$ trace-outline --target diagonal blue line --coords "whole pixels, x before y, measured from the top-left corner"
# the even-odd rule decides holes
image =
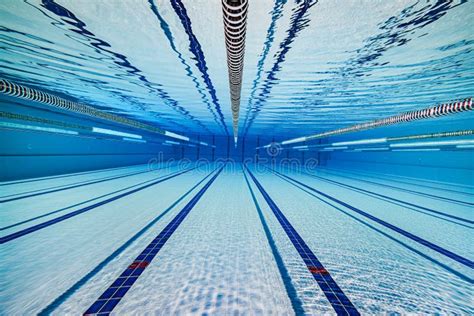
[[[90,185],[104,182],[123,178],[141,174],[150,172],[150,170],[145,170],[147,171],[142,171],[130,173],[124,175],[120,175],[111,177],[108,177],[97,180],[88,181],[84,183],[78,183],[70,185],[65,187],[55,188],[49,190],[38,192],[33,193],[28,191],[29,194],[25,194],[20,196],[12,197],[0,200],[0,203],[4,203],[23,199],[42,195],[52,193],[68,190],[76,188]]]
[[[169,25],[160,14],[158,9],[153,0],[148,0],[152,11],[156,17],[159,21],[161,27],[167,39],[172,50],[177,54],[178,58],[185,68],[187,76],[191,78],[195,85],[199,94],[200,94],[201,98],[206,105],[208,109],[212,114],[216,123],[221,124],[216,114],[212,108],[210,103],[203,89],[195,76],[192,71],[190,67],[184,58],[181,52],[179,52],[174,42],[174,38]]]
[[[276,76],[281,69],[281,65],[284,61],[288,52],[291,48],[291,45],[298,35],[300,31],[307,27],[310,20],[306,18],[306,14],[309,9],[317,3],[317,0],[313,1],[303,0],[291,18],[291,24],[287,32],[287,36],[279,45],[280,49],[275,57],[275,61],[270,71],[268,72],[261,91],[257,98],[254,106],[249,106],[247,111],[251,111],[250,118],[245,121],[249,122],[244,127],[244,137],[246,136],[258,114],[264,106],[273,86],[275,85],[278,80]],[[253,102],[252,98],[249,103]]]
[[[98,314],[107,314],[111,312],[133,285],[146,268],[152,261],[193,208],[222,171],[224,167],[223,165],[206,184],[171,221],[158,235],[139,255],[128,268],[125,269],[121,274],[109,287],[87,310],[84,315]]]
[[[262,211],[258,203],[254,193],[252,189],[247,176],[245,172],[243,172],[244,176],[246,182],[252,197],[254,203],[256,208],[267,239],[269,244],[277,266],[281,275],[283,282],[294,311],[296,315],[304,315],[304,311],[302,303],[297,294],[297,292],[292,282],[291,277],[288,272],[282,258],[280,253],[273,238],[271,231],[266,222]]]
[[[206,64],[205,57],[200,44],[196,36],[194,35],[191,24],[191,20],[187,14],[184,4],[179,0],[170,0],[173,8],[181,21],[190,43],[189,48],[192,53],[195,57],[196,61],[196,65],[202,74],[202,77],[207,87],[212,99],[212,101],[218,114],[223,127],[224,127],[226,135],[230,135],[228,133],[227,125],[225,123],[224,117],[216,94],[216,91],[210,78],[207,72],[208,68]]]
[[[298,188],[304,192],[308,194],[322,202],[334,208],[356,221],[384,236],[404,247],[431,262],[436,264],[465,281],[470,283],[474,282],[470,277],[459,272],[447,265],[427,255],[393,236],[370,224],[366,221],[359,218],[351,214],[340,207],[339,207],[333,202],[331,203],[315,194],[315,193],[308,190],[277,174],[276,175],[284,181]]]
[[[419,205],[398,199],[382,194],[367,190],[343,183],[333,180],[307,173],[305,174],[315,178],[343,187],[345,187],[352,190],[361,192],[367,194],[376,196],[381,197],[385,199],[403,204],[424,210],[433,213],[437,214],[470,224],[474,224],[474,221],[473,221],[449,214]],[[466,226],[464,226],[470,228],[472,227]]]
[[[300,185],[306,188],[311,191],[316,193],[353,211],[359,214],[376,222],[381,225],[394,231],[406,237],[443,255],[457,262],[470,268],[474,268],[474,262],[470,260],[426,240],[385,221],[382,220],[353,206],[348,204],[329,195],[281,173],[270,168],[271,171]]]
[[[114,259],[122,253],[134,242],[145,233],[167,214],[196,188],[210,176],[211,176],[212,172],[196,184],[166,209],[135,234],[118,248],[111,254],[97,265],[97,266],[84,276],[57,298],[42,310],[38,315],[50,315],[58,307],[76,292],[85,284],[96,275]]]
[[[162,182],[168,180],[177,176],[185,173],[197,168],[198,167],[196,167],[189,169],[172,174],[162,178],[153,182],[129,191],[123,193],[105,200],[72,212],[47,221],[22,230],[8,235],[0,238],[0,244],[3,244],[34,232],[45,228],[63,221],[81,214],[96,208],[103,205],[119,199],[150,187]]]
[[[283,229],[303,260],[315,280],[318,284],[338,316],[339,315],[360,315],[360,314],[350,300],[345,294],[306,243],[303,239],[287,219],[256,178],[246,166],[247,171],[272,211]]]

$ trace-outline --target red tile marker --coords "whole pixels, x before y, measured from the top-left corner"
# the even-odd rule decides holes
[[[145,261],[135,261],[127,268],[130,269],[142,269],[146,268],[149,264],[149,262]]]
[[[329,274],[329,273],[325,268],[321,267],[317,267],[311,266],[312,267],[308,267],[309,271],[313,274]]]

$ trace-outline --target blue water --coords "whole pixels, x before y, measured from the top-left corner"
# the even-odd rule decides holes
[[[177,138],[62,109],[50,104],[0,93],[0,315],[73,315],[77,314],[152,315],[341,315],[404,314],[473,315],[474,221],[474,111],[468,111],[288,144],[281,142],[473,97],[474,85],[474,5],[472,1],[250,1],[248,10],[238,140],[234,145],[226,52],[220,0],[133,1],[5,0],[0,2],[0,80],[5,80],[177,134]],[[461,131],[465,135],[445,135]]]

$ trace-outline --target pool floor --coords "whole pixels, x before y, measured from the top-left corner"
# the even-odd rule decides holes
[[[473,252],[472,243],[474,188],[468,186],[376,173],[320,168],[307,172],[252,165],[175,165],[150,170],[147,165],[141,165],[1,183],[1,282],[0,315],[64,314],[237,315],[347,314],[472,314]]]

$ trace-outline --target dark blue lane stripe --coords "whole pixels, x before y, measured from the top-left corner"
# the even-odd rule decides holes
[[[312,177],[317,178],[324,181],[356,191],[362,192],[370,195],[374,195],[393,201],[403,204],[421,209],[430,212],[454,219],[460,221],[465,222],[470,224],[474,224],[474,221],[473,221],[456,216],[452,215],[429,208],[412,203],[398,199],[385,195],[371,191],[360,188],[333,180],[305,172],[304,173]]]
[[[74,40],[91,48],[104,57],[103,61],[110,60],[115,65],[114,69],[121,72],[124,76],[138,79],[142,84],[134,81],[130,81],[141,88],[143,84],[151,92],[155,92],[163,99],[165,104],[191,121],[197,124],[211,134],[211,132],[198,120],[192,115],[163,89],[163,84],[156,82],[152,82],[147,79],[142,70],[133,65],[128,59],[128,57],[120,53],[114,51],[111,44],[97,36],[89,30],[86,24],[81,20],[71,11],[65,7],[58,4],[53,0],[42,0],[40,6],[59,17],[61,21],[69,25],[68,30],[75,34],[79,34],[83,38],[79,38],[66,34]],[[140,100],[120,91],[114,91],[115,94],[130,104],[140,107],[141,110],[148,111],[149,107]],[[172,122],[161,115],[156,115],[153,120],[161,122],[159,125],[168,125],[173,124],[178,130],[190,132],[189,127],[181,124],[177,119]],[[48,14],[41,8],[36,5],[29,4],[54,21],[59,22],[53,17]],[[52,25],[60,28],[59,23],[52,22]]]
[[[0,203],[4,203],[23,199],[42,195],[52,193],[63,191],[85,186],[104,182],[123,178],[154,171],[155,170],[147,170],[135,172],[114,176],[105,177],[97,180],[93,180],[81,181],[81,182],[69,185],[50,188],[43,192],[44,189],[37,190],[23,193],[20,194],[26,194],[21,196],[11,197],[0,200]]]
[[[348,176],[340,176],[342,177],[350,179],[375,185],[380,186],[386,187],[400,191],[406,192],[417,195],[424,196],[435,199],[448,201],[454,203],[468,205],[474,205],[474,203],[470,202],[467,202],[440,196],[422,192],[418,191],[411,190],[399,187],[372,181],[360,179],[361,178],[355,178]]]
[[[25,224],[29,222],[37,220],[66,210],[97,200],[101,198],[115,194],[129,189],[149,183],[156,180],[158,178],[152,178],[154,179],[147,180],[127,187],[98,196],[78,203],[71,205],[52,211],[18,222],[0,228],[0,231],[6,230],[21,225]],[[155,169],[153,171],[159,170],[165,168],[165,167],[161,168]]]
[[[393,178],[394,175],[390,175],[386,174],[386,175],[371,173],[363,172],[351,171],[343,169],[344,170],[339,172],[343,174],[347,173],[359,176],[361,175],[367,177],[381,180],[385,181],[396,182],[413,186],[424,187],[437,190],[471,196],[473,195],[472,193],[451,189],[444,188],[439,186],[435,186],[407,181],[398,180]],[[456,186],[460,188],[466,188],[465,186],[448,183],[437,183],[444,186],[448,186],[452,187]],[[331,168],[325,168],[321,171],[329,173],[334,173],[338,174],[338,170],[334,170]],[[418,182],[422,182],[427,181],[424,179],[419,179]]]
[[[277,24],[278,20],[283,16],[283,10],[287,0],[275,0],[274,6],[272,10],[271,18],[271,22],[267,30],[266,35],[266,39],[263,48],[262,52],[260,54],[260,58],[257,64],[256,70],[257,70],[255,79],[253,80],[252,85],[250,89],[250,95],[248,99],[247,105],[247,109],[243,125],[245,127],[248,121],[253,100],[255,99],[258,85],[262,76],[266,59],[269,53],[274,41]]]
[[[307,27],[308,27],[310,20],[307,16],[307,11],[319,1],[317,0],[306,0],[302,1],[297,1],[297,8],[295,8],[290,20],[290,26],[287,30],[287,36],[280,42],[278,51],[274,56],[275,61],[270,70],[266,72],[267,76],[262,85],[261,91],[255,100],[255,104],[251,107],[247,106],[247,112],[251,112],[246,117],[245,123],[243,127],[244,132],[242,136],[246,137],[256,118],[263,109],[268,100],[272,90],[279,82],[277,75],[282,69],[282,65],[285,60],[286,56],[292,47],[292,44],[298,36],[301,31]]]
[[[206,184],[188,203],[176,216],[138,256],[122,273],[109,287],[87,310],[83,315],[102,314],[109,314],[121,300],[145,269],[152,261],[164,245],[190,212],[218,176],[223,171],[223,165]]]
[[[175,12],[179,18],[185,31],[188,36],[189,42],[189,48],[194,56],[196,61],[196,65],[202,75],[203,80],[208,90],[216,110],[219,116],[221,124],[225,132],[228,136],[228,130],[217,96],[216,91],[211,80],[209,75],[207,71],[208,69],[203,51],[201,46],[196,36],[194,35],[191,24],[191,21],[188,15],[185,7],[181,0],[171,0],[171,4]]]
[[[118,248],[115,251],[102,261],[93,269],[70,287],[47,306],[42,311],[38,313],[39,316],[50,315],[58,307],[76,292],[85,284],[96,275],[114,259],[124,252],[129,246],[145,233],[174,208],[202,183],[211,176],[214,171],[208,174],[178,199],[174,202],[165,210],[152,220]]]
[[[153,0],[148,0],[150,7],[152,11],[159,21],[161,27],[167,39],[172,50],[176,53],[178,58],[183,65],[185,69],[187,76],[192,80],[195,85],[197,90],[200,95],[202,100],[206,105],[206,106],[213,116],[215,121],[217,125],[221,124],[216,114],[213,109],[205,92],[206,90],[202,88],[198,80],[194,74],[191,68],[184,58],[181,52],[177,48],[175,44],[173,35],[171,31],[170,27],[160,14],[158,8],[155,4]]]
[[[251,186],[247,176],[245,172],[243,172],[245,180],[249,189],[252,198],[258,213],[260,221],[267,239],[273,255],[275,259],[276,264],[281,276],[286,290],[295,314],[297,316],[304,315],[303,305],[297,294],[297,292],[292,282],[291,278],[278,249],[269,227],[266,222],[262,211],[258,203],[253,190]]]
[[[91,205],[72,212],[64,215],[19,231],[0,238],[0,244],[2,244],[16,239],[34,232],[58,223],[81,214],[96,208],[103,205],[140,191],[175,177],[188,172],[198,167],[194,167],[183,171],[180,171],[164,177],[151,183],[123,193],[110,198]]]
[[[369,223],[368,219],[358,217],[354,214],[350,213],[350,211],[344,209],[333,202],[329,201],[306,189],[279,175],[276,176],[280,177],[284,181],[296,187],[311,196],[317,199],[323,203],[335,209],[354,220],[371,229],[384,236],[422,257],[437,265],[467,282],[472,283],[474,282],[470,277],[460,272],[441,262],[400,240],[386,232],[383,231],[382,228],[378,228],[373,225]]]
[[[61,175],[46,177],[30,179],[20,180],[12,182],[4,183],[0,183],[0,186],[4,186],[11,185],[27,183],[40,181],[49,180],[53,179],[70,177],[75,176],[80,176],[88,174],[89,174],[112,171],[129,168],[138,166],[140,165],[131,165],[133,166],[117,167],[118,168],[102,169],[84,172],[73,173],[69,174]]]
[[[305,263],[308,269],[318,284],[335,311],[339,315],[360,315],[360,314],[352,303],[322,264],[284,215],[265,190],[248,168],[246,167],[247,171],[279,222],[285,232]]]
[[[290,180],[298,184],[303,187],[345,207],[382,225],[412,240],[435,251],[456,261],[470,268],[474,268],[474,262],[428,241],[398,227],[382,220],[357,208],[350,205],[329,195],[281,173],[273,169],[269,169],[274,173],[282,177]]]

